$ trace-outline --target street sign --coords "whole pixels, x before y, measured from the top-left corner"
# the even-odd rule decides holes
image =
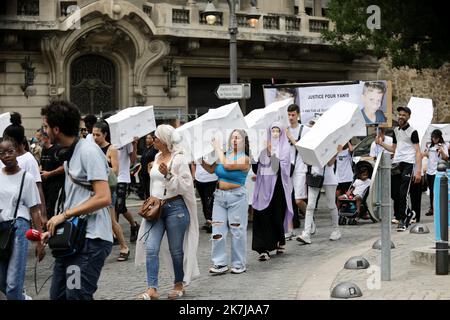
[[[216,96],[220,99],[230,100],[237,99],[249,99],[251,96],[251,88],[250,84],[245,84],[241,83],[243,84],[220,84],[218,88],[217,88],[215,92]]]

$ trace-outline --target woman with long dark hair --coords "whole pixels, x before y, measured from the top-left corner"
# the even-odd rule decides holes
[[[428,158],[428,161],[426,175],[428,185],[430,192],[429,196],[430,198],[430,207],[428,211],[425,215],[428,216],[432,216],[434,213],[434,208],[433,204],[434,200],[434,191],[433,193],[435,176],[436,175],[438,162],[441,160],[448,160],[449,157],[448,152],[448,148],[443,138],[442,131],[436,128],[431,134],[431,143],[426,149],[423,154],[423,156]]]
[[[214,195],[214,199],[212,219],[212,255],[213,267],[210,268],[209,272],[215,274],[222,274],[228,271],[227,236],[230,231],[232,240],[231,247],[231,272],[237,274],[242,273],[246,271],[248,208],[247,191],[245,185],[246,179],[250,166],[250,157],[248,137],[245,131],[236,129],[231,134],[228,143],[228,150],[225,152],[221,149],[220,142],[214,139],[212,142],[214,149],[219,158],[217,162],[211,165],[201,162],[204,169],[210,173],[215,173],[218,177],[218,187]]]
[[[118,175],[119,169],[118,154],[117,150],[110,142],[110,132],[108,123],[104,121],[98,121],[93,128],[92,135],[95,142],[106,156],[110,172],[109,174],[113,174]],[[122,228],[121,227],[117,220],[115,209],[116,193],[115,187],[110,187],[112,202],[109,208],[112,224],[112,229],[119,243],[120,251],[117,261],[124,261],[128,260],[130,254],[130,250],[125,240]]]

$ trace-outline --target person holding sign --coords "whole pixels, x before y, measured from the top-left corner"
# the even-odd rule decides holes
[[[386,91],[385,83],[378,81],[376,82],[365,82],[361,99],[363,104],[363,107],[361,111],[366,122],[366,124],[385,123],[387,120],[382,110],[381,109],[384,95]]]
[[[266,149],[262,151],[257,164],[257,170],[253,169],[257,174],[253,200],[254,215],[253,224],[253,230],[252,249],[259,253],[259,261],[266,261],[270,259],[270,251],[276,250],[277,254],[284,253],[286,241],[284,233],[292,219],[293,213],[291,196],[293,188],[292,181],[290,177],[291,163],[290,145],[285,130],[280,123],[274,122],[268,132],[268,143]]]
[[[231,252],[232,253],[231,260],[232,267],[231,272],[235,274],[240,274],[246,271],[247,226],[248,220],[247,213],[248,209],[247,190],[245,186],[246,179],[250,168],[250,150],[248,137],[245,131],[237,129],[232,132],[229,139],[227,152],[223,152],[219,141],[213,138],[212,143],[216,154],[219,158],[216,163],[209,165],[203,160],[202,165],[205,170],[210,173],[215,173],[218,177],[218,186],[215,192],[214,197],[212,220],[212,261],[214,265],[208,271],[213,274],[222,274],[228,272],[227,237],[229,231],[232,237]]]

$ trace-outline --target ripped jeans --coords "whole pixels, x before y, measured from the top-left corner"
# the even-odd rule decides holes
[[[229,230],[231,234],[231,265],[235,268],[241,268],[246,266],[247,240],[248,208],[248,197],[246,188],[244,186],[230,190],[223,190],[217,189],[214,194],[214,201],[212,219],[212,249],[211,258],[214,265],[223,266],[228,265],[227,246],[227,235]]]

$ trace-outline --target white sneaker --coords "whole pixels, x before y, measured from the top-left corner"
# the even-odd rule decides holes
[[[314,221],[313,220],[311,227],[311,235],[314,235],[316,232],[316,225]]]
[[[302,232],[302,234],[296,237],[296,240],[304,244],[311,244],[311,242],[310,235],[309,235],[304,232]]]
[[[335,241],[340,239],[341,237],[341,233],[339,229],[335,229],[331,234],[329,239],[332,241]]]
[[[221,266],[215,265],[209,269],[209,272],[215,274],[223,274],[227,272],[228,270],[228,266],[224,265],[225,266]]]
[[[246,268],[245,266],[243,267],[238,268],[232,267],[231,269],[231,273],[236,274],[240,274],[246,272]]]
[[[285,240],[287,240],[288,241],[293,239],[296,235],[294,232],[295,231],[290,231],[292,232],[285,233]]]
[[[31,296],[27,295],[25,290],[24,288],[23,293],[25,300],[33,300]]]

